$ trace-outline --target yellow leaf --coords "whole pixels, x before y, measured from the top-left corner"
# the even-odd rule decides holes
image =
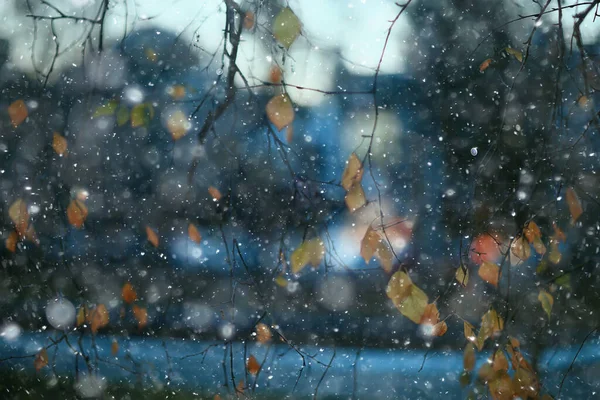
[[[376,251],[381,240],[379,233],[374,230],[370,225],[361,241],[361,248],[360,252],[361,256],[365,261],[368,264],[373,257]]]
[[[488,58],[481,63],[479,67],[480,72],[484,72],[491,64],[492,63],[492,59],[490,58]]]
[[[457,269],[455,273],[455,278],[457,281],[461,286],[466,287],[468,283],[469,277],[469,272],[466,266],[462,265],[457,268]]]
[[[531,251],[530,244],[521,236],[514,240],[511,246],[511,251],[514,256],[523,261],[526,261],[531,256]]]
[[[38,371],[39,371],[44,367],[48,365],[48,359],[49,361],[47,350],[45,347],[39,351],[34,360],[34,366],[37,372]]]
[[[84,306],[80,306],[80,307],[77,314],[76,322],[76,326],[78,327],[84,324],[86,320],[86,313],[87,315],[86,309]]]
[[[174,141],[176,141],[180,139],[185,136],[187,132],[190,127],[190,123],[186,114],[184,114],[181,110],[177,110],[170,115],[167,121],[167,128],[171,134]]]
[[[342,176],[341,184],[343,188],[347,191],[351,190],[351,189],[356,183],[360,183],[362,179],[364,171],[361,161],[355,153],[352,153],[348,159],[346,165],[345,169]]]
[[[148,226],[145,228],[148,241],[155,247],[158,247],[159,245],[159,238],[157,234],[153,229]]]
[[[152,105],[148,103],[143,103],[137,105],[132,108],[130,115],[132,128],[134,128],[148,125],[150,121],[153,117],[154,113]]]
[[[467,321],[463,321],[464,323],[464,335],[467,340],[471,342],[475,342],[476,338],[473,331],[474,327],[468,322]]]
[[[117,341],[118,340],[113,340],[111,346],[111,354],[114,356],[116,356],[119,350],[119,345]]]
[[[109,315],[108,311],[104,305],[100,304],[89,313],[88,317],[91,328],[92,333],[97,333],[99,329],[105,327],[109,322]]]
[[[292,45],[301,32],[301,23],[299,19],[289,7],[286,7],[276,16],[273,22],[273,34],[276,40],[279,41],[287,50]]]
[[[315,268],[319,265],[323,257],[325,250],[323,242],[318,237],[304,242],[291,254],[291,267],[292,273],[297,274],[309,263]]]
[[[221,193],[216,187],[210,186],[208,189],[209,195],[214,199],[212,200],[218,201],[222,198],[222,194]]]
[[[116,110],[119,103],[117,99],[111,99],[113,100],[109,100],[106,104],[99,106],[96,110],[93,115],[93,119],[101,116],[109,116],[114,114]]]
[[[468,343],[465,348],[465,350],[463,356],[463,368],[464,370],[469,372],[473,370],[475,365],[476,358],[476,354],[475,347],[472,343]]]
[[[540,302],[544,311],[545,311],[548,316],[549,319],[551,315],[551,312],[554,300],[551,294],[546,291],[543,289],[541,289],[538,296],[538,299]]]
[[[88,215],[88,210],[84,203],[77,199],[73,199],[67,208],[67,216],[69,223],[77,229],[81,229]]]
[[[494,353],[492,361],[492,368],[496,371],[500,371],[507,372],[508,370],[508,361],[503,351],[499,349]]]
[[[520,62],[524,61],[523,60],[523,56],[521,52],[515,49],[508,47],[505,49],[508,54],[513,56]]]
[[[146,56],[148,60],[152,62],[156,62],[158,59],[158,55],[156,51],[154,49],[150,48],[146,48],[144,51]]]
[[[18,242],[19,236],[16,231],[11,231],[5,243],[6,249],[13,253],[16,251],[16,246]]]
[[[286,278],[282,275],[278,275],[275,279],[275,283],[279,286],[283,288],[285,288],[288,286],[288,282]]]
[[[67,141],[66,140],[63,136],[56,132],[53,133],[53,138],[52,145],[53,149],[58,155],[62,156],[66,154],[68,147]]]
[[[390,279],[387,286],[386,291],[387,296],[393,301],[394,305],[398,306],[404,300],[411,295],[413,284],[409,276],[403,271],[397,271]]]
[[[269,120],[277,129],[279,131],[292,123],[295,117],[295,112],[291,101],[287,95],[283,94],[279,94],[272,97],[266,106],[266,113]]]
[[[116,114],[116,118],[117,124],[118,126],[122,126],[126,124],[129,120],[129,111],[127,107],[122,106],[120,107],[119,107]]]
[[[485,281],[496,287],[497,287],[499,278],[499,268],[496,264],[486,261],[484,261],[481,265],[478,272],[479,276]]]
[[[28,115],[28,111],[26,106],[23,100],[15,100],[8,108],[8,113],[12,124],[15,128],[19,126],[26,119]]]
[[[483,315],[481,325],[477,339],[477,344],[479,349],[481,350],[486,340],[496,334],[501,332],[503,330],[504,324],[502,317],[500,317],[494,309],[490,309]]]
[[[272,334],[270,329],[267,325],[263,323],[260,323],[256,325],[256,339],[259,343],[264,344],[265,344],[270,342],[272,338]]]
[[[569,187],[566,191],[565,195],[567,204],[572,217],[572,222],[576,222],[583,212],[583,209],[580,201],[576,193],[573,188]]]
[[[124,303],[130,304],[134,302],[137,298],[137,294],[131,283],[128,282],[123,286],[122,291],[122,299],[126,302]]]
[[[426,308],[428,303],[428,298],[426,294],[419,288],[413,284],[412,286],[411,293],[405,300],[400,303],[397,307],[401,313],[415,323],[419,323]]]
[[[9,208],[9,216],[15,226],[17,233],[21,236],[25,236],[29,223],[29,216],[26,203],[21,199],[17,199]]]
[[[362,207],[367,203],[364,191],[360,183],[356,183],[347,193],[345,197],[345,202],[350,212],[353,212]]]
[[[260,369],[260,365],[256,358],[252,355],[249,356],[247,360],[246,365],[248,372],[252,375],[257,375]]]
[[[139,329],[143,329],[147,324],[148,320],[147,309],[139,306],[137,305],[133,305],[132,310],[134,317],[138,323],[138,327]]]
[[[202,238],[200,233],[194,224],[190,223],[188,226],[188,235],[190,239],[194,242],[199,244],[200,243]]]

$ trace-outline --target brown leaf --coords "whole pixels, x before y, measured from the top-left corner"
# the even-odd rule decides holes
[[[467,340],[471,342],[475,342],[476,338],[473,331],[474,327],[468,322],[467,321],[463,321],[464,323],[464,335]]]
[[[419,324],[426,310],[428,303],[428,297],[421,289],[414,285],[407,274],[403,271],[398,271],[391,277],[385,292],[401,313],[415,323]]]
[[[496,371],[500,371],[507,372],[508,370],[508,361],[504,353],[501,349],[499,349],[494,353],[492,363],[492,368]]]
[[[350,191],[355,184],[361,182],[363,176],[364,170],[361,162],[356,153],[352,153],[347,161],[345,169],[342,176],[341,185],[346,191]]]
[[[533,244],[536,240],[541,238],[541,231],[537,224],[533,221],[529,221],[526,225],[523,232],[529,243]]]
[[[116,339],[112,341],[111,348],[111,353],[114,357],[115,356],[118,354],[119,349],[119,345]]]
[[[186,95],[186,90],[185,86],[181,85],[173,85],[169,90],[169,95],[175,100],[179,100],[185,97]]]
[[[76,325],[77,327],[82,326],[85,322],[87,318],[87,312],[85,306],[80,306],[78,311],[76,321]]]
[[[247,11],[244,15],[243,25],[244,29],[249,30],[250,30],[254,27],[255,21],[255,14],[251,11]]]
[[[403,271],[398,271],[394,274],[393,274],[388,283],[386,290],[386,294],[393,302],[396,305],[400,303],[406,299],[410,295],[412,290],[413,284],[409,276]]]
[[[13,253],[16,251],[16,247],[19,239],[19,236],[15,230],[11,231],[8,237],[5,242],[6,249]]]
[[[122,291],[122,299],[126,302],[124,303],[130,304],[137,300],[137,294],[131,283],[128,282],[123,286]]]
[[[466,371],[471,371],[474,369],[476,358],[476,354],[475,347],[472,343],[468,343],[465,348],[465,349],[463,357],[463,369]]]
[[[434,325],[438,323],[439,321],[439,312],[435,303],[432,303],[427,305],[422,316],[420,323],[423,324],[427,324]]]
[[[256,339],[259,343],[264,344],[268,343],[270,342],[272,338],[272,334],[270,329],[267,325],[263,323],[260,323],[256,325]]]
[[[176,141],[180,139],[186,135],[190,127],[190,123],[188,117],[184,112],[180,110],[176,110],[170,114],[168,118],[166,123],[168,131],[170,132],[174,141]]]
[[[272,65],[269,72],[269,81],[272,83],[277,84],[281,83],[282,79],[282,71],[280,67],[276,65]]]
[[[283,94],[277,94],[266,104],[266,113],[269,120],[277,129],[279,131],[292,123],[295,117],[295,112],[291,101],[287,95]]]
[[[566,191],[565,195],[567,204],[572,218],[572,222],[576,222],[583,212],[582,206],[577,194],[573,188],[569,187]]]
[[[494,309],[490,309],[483,315],[481,325],[477,339],[477,343],[479,350],[481,350],[486,340],[491,337],[502,331],[504,326],[504,322],[502,318],[497,313]]]
[[[517,368],[513,380],[513,387],[515,391],[521,398],[525,399],[529,398],[534,399],[538,398],[539,386],[539,382],[534,372],[527,368]]]
[[[218,201],[222,198],[222,194],[221,193],[216,187],[210,186],[208,189],[209,194],[213,199],[214,201]]]
[[[345,197],[345,202],[350,212],[353,212],[362,207],[367,203],[366,197],[363,189],[361,183],[356,183],[347,193]]]
[[[159,245],[159,238],[157,234],[153,229],[148,226],[145,228],[148,241],[155,247],[157,248]]]
[[[497,400],[512,400],[514,396],[513,382],[510,377],[507,373],[500,373],[493,379],[489,380],[488,385],[492,399]]]
[[[291,124],[287,126],[286,131],[286,139],[287,143],[291,143],[293,139],[294,133],[293,124],[292,126]]]
[[[148,320],[147,309],[139,306],[137,305],[133,305],[132,309],[133,315],[136,320],[138,323],[138,327],[139,329],[143,329],[147,324]]]
[[[492,63],[492,59],[490,58],[488,58],[481,63],[479,67],[480,72],[484,72],[491,64]]]
[[[565,234],[558,226],[554,221],[553,226],[553,228],[555,233],[554,237],[556,240],[564,243],[566,240],[567,239]]]
[[[376,251],[381,240],[380,234],[376,231],[370,226],[369,226],[361,242],[361,247],[360,254],[367,264],[373,257]]]
[[[53,149],[58,155],[62,156],[66,154],[68,148],[68,144],[66,138],[61,135],[57,132],[53,132],[53,138],[52,145]]]
[[[391,273],[393,267],[394,255],[387,241],[383,239],[379,241],[375,255],[379,261],[382,267],[386,273]]]
[[[108,325],[109,321],[109,314],[107,309],[104,304],[99,304],[97,307],[91,310],[88,316],[88,321],[91,327],[91,330],[94,334],[98,332],[98,330]]]
[[[21,199],[17,199],[9,208],[9,216],[13,223],[17,232],[20,236],[25,236],[29,223],[29,215],[26,203]]]
[[[252,375],[257,375],[259,371],[261,366],[260,365],[256,358],[252,355],[250,355],[250,356],[247,360],[246,365],[248,372]]]
[[[190,239],[194,242],[198,244],[201,243],[202,238],[200,233],[194,224],[190,223],[188,226],[188,235]]]
[[[8,108],[8,113],[12,124],[15,128],[19,126],[26,119],[28,115],[28,111],[26,106],[23,100],[15,100]]]
[[[39,351],[34,360],[34,366],[37,372],[38,371],[39,371],[44,367],[48,365],[48,359],[49,361],[47,350],[45,347]]]
[[[523,238],[525,237],[520,236],[513,241],[511,245],[511,253],[516,257],[522,261],[526,261],[530,257],[531,253],[531,247],[529,243]]]
[[[88,210],[84,203],[77,199],[73,199],[67,208],[67,217],[70,224],[74,227],[78,229],[82,228],[86,219],[88,215]]]
[[[290,260],[292,273],[297,274],[309,263],[315,268],[319,265],[325,252],[325,248],[323,243],[318,237],[303,242],[292,254]]]
[[[432,331],[432,336],[442,337],[447,331],[448,329],[446,322],[442,321],[434,325]]]
[[[498,286],[499,276],[499,267],[495,264],[490,262],[485,261],[481,265],[478,272],[479,276],[485,281],[496,287]]]
[[[469,277],[469,270],[464,265],[460,265],[457,269],[455,273],[455,278],[460,285],[464,287],[466,287],[468,283]]]

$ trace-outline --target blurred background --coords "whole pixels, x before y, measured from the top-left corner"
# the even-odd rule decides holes
[[[117,367],[105,361],[101,375],[126,387],[117,396],[151,396],[130,391],[137,379],[157,393],[179,379],[189,394],[192,381],[209,395],[231,393],[236,370],[248,380],[244,364],[258,321],[275,328],[279,350],[259,345],[254,352],[273,373],[264,373],[253,383],[306,397],[320,392],[332,398],[427,398],[446,393],[464,397],[457,379],[462,369],[463,319],[477,325],[490,306],[512,310],[506,328],[537,361],[566,348],[540,368],[559,375],[569,368],[570,346],[598,343],[597,335],[587,336],[598,323],[598,248],[599,144],[596,99],[599,25],[593,11],[580,18],[596,2],[538,1],[412,1],[397,18],[402,6],[392,1],[257,1],[7,0],[0,2],[0,202],[3,241],[9,240],[14,228],[9,209],[19,198],[25,202],[35,234],[3,249],[0,276],[1,359],[13,372],[32,367],[31,359],[13,359],[53,343],[83,305],[105,304],[110,320],[96,340],[82,334],[80,339],[108,353],[114,337],[125,353]],[[369,225],[385,220],[395,255],[394,269],[403,268],[437,305],[449,328],[447,335],[433,339],[400,314],[384,293],[389,277],[376,260],[363,261],[359,245]],[[557,223],[567,236],[556,264],[537,254],[502,273],[499,293],[477,277],[477,238],[495,236],[504,247],[532,217],[547,239]],[[107,396],[98,374],[78,375],[85,365],[70,348],[56,344],[55,369],[38,372],[41,393],[64,384],[61,377],[76,376],[78,397]],[[362,183],[369,204],[352,213],[345,207],[341,176],[352,151],[367,163]],[[320,236],[327,252],[319,267],[291,274],[289,257],[304,239]],[[283,89],[294,105],[295,121],[281,132],[267,119],[265,104]],[[302,23],[300,34],[287,49],[273,37],[273,19],[288,6]],[[599,388],[600,380],[574,372],[568,395],[578,399]],[[122,298],[122,287],[130,281],[148,318],[143,329]],[[566,186],[575,188],[585,211],[573,225],[564,199]],[[553,284],[555,305],[548,321],[537,299],[539,285]],[[237,48],[231,41],[228,21],[235,9],[246,13]],[[86,204],[85,224],[77,228],[66,216],[74,198]],[[369,376],[396,376],[405,365],[404,377],[377,391]],[[464,263],[472,272],[466,289],[454,282],[455,270]],[[237,49],[234,100],[228,98],[232,48]],[[28,113],[17,125],[10,107],[21,99]],[[61,155],[52,144],[59,133],[69,148]],[[590,349],[580,361],[590,371],[596,356]],[[6,384],[19,394],[19,378],[7,374]],[[228,105],[206,132],[202,130],[223,104]],[[195,225],[202,239],[190,238],[188,224]],[[205,355],[208,370],[195,371]],[[154,368],[139,367],[148,356]]]

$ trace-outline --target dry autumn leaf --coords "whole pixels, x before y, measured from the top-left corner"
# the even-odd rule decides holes
[[[272,65],[270,68],[269,73],[269,81],[272,83],[277,84],[281,83],[282,79],[282,71],[280,67],[276,65]]]
[[[188,119],[188,116],[180,110],[177,110],[172,113],[169,116],[166,123],[168,131],[170,132],[174,141],[176,141],[180,139],[186,135],[191,125]]]
[[[293,139],[294,132],[293,125],[288,125],[286,129],[286,139],[287,143],[291,143]]]
[[[475,342],[476,340],[476,338],[474,334],[474,328],[469,322],[465,321],[463,321],[464,323],[464,335],[467,340],[471,342]]]
[[[512,242],[511,247],[511,253],[521,261],[526,261],[531,256],[531,251],[530,244],[522,236],[517,238]]]
[[[35,357],[34,362],[34,366],[37,372],[38,371],[39,371],[44,367],[48,365],[48,359],[49,361],[47,350],[45,347],[39,351]]]
[[[260,364],[257,360],[253,355],[250,355],[247,360],[246,365],[248,372],[252,375],[257,375],[260,369]]]
[[[428,304],[428,296],[419,288],[413,284],[409,276],[403,271],[398,271],[391,277],[386,290],[386,295],[390,298],[401,313],[415,323],[419,324]]]
[[[301,32],[301,23],[299,19],[288,6],[280,11],[273,21],[273,35],[278,42],[280,42],[287,50],[292,45]]]
[[[533,244],[536,240],[541,239],[541,231],[537,224],[533,221],[529,221],[525,226],[523,232],[529,243]]]
[[[583,209],[580,201],[577,194],[573,188],[569,187],[566,191],[565,195],[567,204],[572,218],[573,223],[578,220],[582,213],[583,213]]]
[[[100,304],[90,311],[88,315],[88,322],[90,325],[92,333],[97,333],[99,329],[104,328],[109,322],[109,314],[107,309],[105,305]]]
[[[480,72],[484,72],[490,66],[492,62],[492,60],[493,59],[489,58],[485,60],[480,64],[479,69]]]
[[[214,201],[218,201],[222,198],[222,194],[221,193],[216,187],[210,186],[208,189],[209,196],[210,195],[213,199]]]
[[[523,60],[523,55],[521,51],[508,47],[505,49],[508,54],[513,56],[520,62],[524,61]]]
[[[325,248],[323,243],[320,238],[317,237],[303,242],[292,254],[290,260],[292,273],[297,274],[309,263],[315,268],[319,265],[325,252]]]
[[[501,349],[498,349],[494,354],[492,360],[492,368],[496,371],[500,371],[507,372],[509,367],[508,365],[508,361],[504,353]]]
[[[26,105],[23,100],[15,100],[8,108],[8,113],[12,124],[15,128],[19,126],[22,122],[24,122],[28,115],[28,111]]]
[[[119,345],[116,339],[112,341],[111,348],[111,353],[114,357],[115,356],[118,354],[119,349]]]
[[[8,237],[5,242],[6,249],[13,253],[16,252],[16,247],[18,242],[19,236],[16,231],[11,231]]]
[[[67,208],[67,217],[70,224],[74,227],[78,229],[82,228],[86,219],[88,215],[88,210],[84,203],[77,199],[73,199]]]
[[[17,233],[21,236],[25,236],[29,223],[29,215],[26,203],[21,199],[17,199],[9,208],[9,216],[15,226]]]
[[[270,342],[272,338],[272,334],[270,329],[267,325],[263,323],[260,323],[256,325],[256,339],[259,343],[264,344],[265,344]]]
[[[66,138],[59,134],[58,132],[54,132],[53,135],[52,147],[55,152],[60,156],[64,156],[67,152],[68,146]]]
[[[476,355],[475,347],[472,343],[468,343],[465,348],[464,354],[463,357],[463,368],[464,370],[469,372],[473,370],[475,365]]]
[[[540,302],[544,311],[545,311],[549,319],[551,316],[551,312],[554,300],[551,294],[549,293],[543,289],[541,289],[538,295],[538,299]]]
[[[159,238],[157,234],[153,229],[148,226],[145,228],[147,239],[153,246],[157,248],[159,245]]]
[[[170,89],[169,87],[168,94],[175,100],[179,100],[186,96],[186,90],[185,86],[181,85],[173,85]]]
[[[505,373],[499,373],[494,376],[494,378],[489,380],[488,386],[492,399],[497,400],[512,400],[514,397],[514,388],[513,390],[512,380],[508,374],[504,372]]]
[[[139,306],[135,304],[132,308],[133,315],[135,319],[138,323],[138,329],[142,329],[147,325],[148,319],[147,309]]]
[[[360,183],[362,179],[364,171],[362,164],[356,153],[352,153],[348,159],[342,177],[341,184],[343,188],[347,191],[351,190],[351,189],[356,183]]]
[[[361,248],[360,252],[361,256],[367,264],[368,264],[375,254],[377,250],[379,243],[381,240],[380,234],[376,231],[370,226],[369,226],[361,242]]]
[[[295,117],[295,112],[290,98],[284,94],[279,94],[272,97],[266,106],[266,113],[269,120],[277,129],[279,131],[292,123]]]
[[[500,271],[498,265],[490,262],[485,261],[481,265],[478,272],[479,275],[483,280],[496,287],[498,286],[499,276]]]
[[[466,287],[468,283],[469,279],[469,270],[464,265],[460,265],[457,269],[455,273],[455,278],[460,285],[464,287]]]
[[[244,15],[243,25],[244,29],[249,30],[250,30],[254,27],[255,21],[255,14],[251,11],[247,11]]]
[[[128,304],[132,304],[136,299],[137,301],[137,294],[131,283],[128,282],[123,286],[121,296],[122,294],[122,299]]]
[[[490,309],[483,315],[481,325],[477,339],[476,343],[479,350],[481,350],[486,340],[491,337],[502,331],[504,326],[504,322],[502,318],[497,313],[494,309]]]
[[[198,244],[201,243],[202,238],[200,233],[194,224],[190,223],[188,226],[188,235],[190,239],[194,242]]]
[[[367,203],[366,197],[363,189],[361,183],[356,183],[347,193],[345,197],[345,201],[346,205],[350,212],[353,212],[362,207]]]
[[[76,321],[76,326],[79,327],[83,325],[85,323],[87,315],[86,316],[87,312],[85,306],[80,306],[77,314]]]

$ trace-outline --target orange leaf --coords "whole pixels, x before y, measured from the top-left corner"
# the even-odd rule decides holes
[[[130,304],[134,302],[137,298],[137,294],[130,282],[128,282],[123,286],[122,291],[122,299],[126,302],[124,303]]]
[[[222,195],[220,191],[216,188],[212,186],[211,185],[208,189],[209,195],[214,199],[212,200],[219,201],[222,197]]]
[[[432,336],[442,337],[447,331],[448,329],[446,322],[442,321],[433,326],[432,332]]]
[[[576,222],[583,212],[583,209],[580,201],[576,193],[572,187],[568,187],[565,194],[567,204],[572,217],[572,222]]]
[[[494,262],[500,257],[501,253],[499,243],[501,243],[501,237],[496,233],[489,233],[485,232],[477,236],[474,240],[471,249],[471,258],[474,263],[478,265],[486,261],[489,262]]]
[[[28,115],[28,111],[26,106],[23,100],[15,100],[8,108],[8,113],[12,124],[15,128],[21,124],[26,119]]]
[[[117,341],[118,340],[113,340],[111,346],[111,354],[114,356],[116,356],[119,350],[119,345]]]
[[[434,325],[438,323],[439,321],[439,312],[435,303],[432,303],[427,305],[421,319],[421,324],[427,324]]]
[[[270,122],[280,131],[285,127],[291,124],[295,118],[295,114],[293,106],[288,96],[284,94],[276,95],[266,104],[266,113]]]
[[[355,184],[361,182],[363,176],[364,170],[361,162],[356,153],[352,153],[348,159],[347,163],[342,176],[341,185],[346,191],[350,191]]]
[[[257,375],[261,367],[256,358],[252,355],[250,355],[250,356],[247,360],[246,364],[248,372],[252,375]]]
[[[34,360],[34,366],[37,372],[38,371],[39,371],[44,367],[48,365],[48,359],[49,361],[47,350],[46,348],[42,348],[36,356]]]
[[[471,371],[474,369],[476,357],[475,351],[475,347],[472,343],[468,343],[465,349],[463,357],[463,367],[465,371]]]
[[[245,384],[244,380],[240,380],[240,381],[237,385],[235,389],[236,393],[239,394],[244,394]]]
[[[17,199],[9,208],[9,216],[14,224],[17,232],[21,236],[25,236],[29,223],[29,215],[26,203],[21,199]]]
[[[264,344],[270,342],[272,338],[272,334],[270,329],[267,325],[263,323],[260,323],[256,325],[256,338],[259,343]]]
[[[132,310],[134,317],[138,323],[138,327],[139,329],[143,329],[147,324],[148,320],[147,309],[134,305],[132,309]]]
[[[16,247],[19,237],[16,231],[11,231],[11,232],[6,240],[5,245],[8,250],[13,253],[16,251]]]
[[[485,281],[496,287],[498,286],[499,274],[499,268],[496,264],[485,261],[480,267],[478,273],[481,278]]]
[[[529,243],[534,243],[536,240],[541,238],[541,231],[537,224],[533,221],[528,222],[525,227],[523,232]]]
[[[281,83],[282,77],[282,72],[279,66],[275,65],[272,65],[269,72],[269,81],[272,83],[277,84]]]
[[[145,228],[148,241],[155,247],[158,247],[159,245],[159,238],[157,234],[153,229],[148,226]]]
[[[244,16],[243,25],[244,29],[249,30],[250,30],[254,27],[255,21],[255,14],[251,11],[247,11]]]
[[[484,72],[491,64],[492,63],[492,59],[490,58],[488,58],[481,63],[479,67],[480,72]]]
[[[170,88],[168,92],[171,97],[175,100],[179,100],[186,96],[186,90],[184,86],[182,85],[175,85]]]
[[[96,334],[98,330],[108,325],[109,321],[109,313],[104,304],[100,304],[90,312],[88,317],[91,328],[92,333]]]
[[[187,115],[180,110],[176,110],[170,114],[168,118],[166,123],[168,131],[170,132],[174,141],[176,141],[180,139],[186,135],[190,127],[190,123]]]
[[[87,315],[86,317],[87,312],[84,306],[81,306],[78,311],[76,321],[76,326],[78,327],[82,325],[83,325],[86,320]]]
[[[88,210],[84,203],[77,199],[73,199],[67,208],[67,216],[69,223],[73,226],[78,229],[82,228],[86,219],[88,215]]]
[[[61,156],[65,155],[67,151],[68,145],[66,138],[56,132],[53,133],[53,138],[52,145],[53,149],[57,154]]]
[[[555,236],[554,234],[556,240],[562,242],[566,242],[566,237],[565,233],[561,230],[555,222],[554,221],[553,226],[555,232]]]
[[[190,223],[188,226],[188,235],[190,239],[194,242],[199,244],[201,241],[201,235],[198,230],[194,224]]]

